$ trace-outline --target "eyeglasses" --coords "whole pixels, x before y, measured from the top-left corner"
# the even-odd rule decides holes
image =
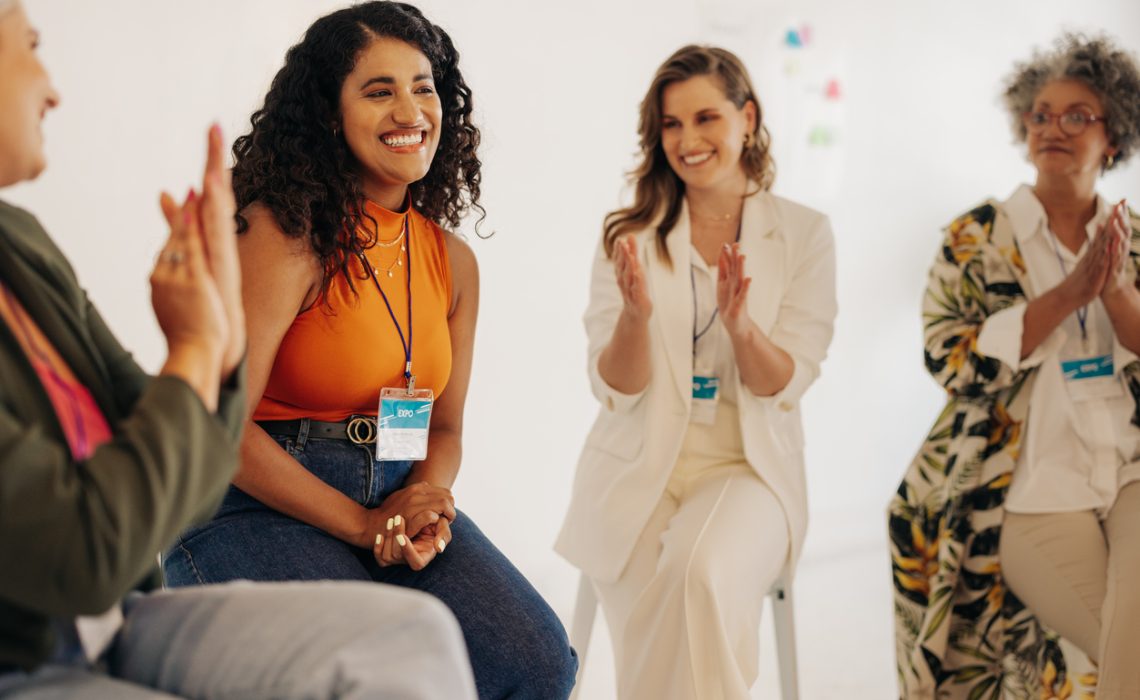
[[[1071,110],[1060,114],[1044,111],[1027,112],[1022,115],[1024,127],[1031,132],[1038,133],[1042,131],[1055,120],[1058,120],[1059,128],[1064,134],[1074,137],[1081,135],[1091,124],[1105,121],[1104,117],[1094,115],[1081,110]]]

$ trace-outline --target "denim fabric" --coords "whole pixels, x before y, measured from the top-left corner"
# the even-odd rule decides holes
[[[232,486],[214,520],[185,532],[163,560],[168,586],[183,586],[246,579],[258,581],[335,579],[376,581],[424,591],[443,601],[457,617],[467,645],[480,699],[552,700],[570,695],[578,662],[559,619],[528,581],[461,511],[452,525],[453,542],[419,573],[406,566],[379,567],[369,549],[360,549],[268,507]],[[375,462],[369,449],[341,440],[302,437],[277,439],[284,449],[320,479],[366,507],[377,507],[387,495],[403,486],[412,462]]]

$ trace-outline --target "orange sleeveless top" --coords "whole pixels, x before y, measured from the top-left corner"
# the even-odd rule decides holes
[[[404,387],[405,352],[399,334],[381,294],[358,258],[349,263],[355,295],[343,274],[332,280],[323,300],[297,316],[281,342],[264,393],[254,413],[253,420],[290,420],[304,417],[324,421],[341,421],[354,414],[376,416],[381,387]],[[391,246],[376,245],[364,253],[407,341],[408,335],[408,268],[410,255],[412,310],[412,372],[416,377],[416,388],[431,388],[437,398],[443,393],[450,375],[452,355],[448,319],[452,296],[452,279],[444,231],[409,206],[404,213],[393,212],[368,201],[364,210],[378,222],[380,242],[396,239],[408,218],[407,240]]]

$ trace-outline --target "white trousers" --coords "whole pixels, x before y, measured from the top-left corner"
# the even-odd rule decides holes
[[[715,700],[746,699],[758,672],[760,619],[763,599],[783,569],[788,555],[789,537],[785,515],[774,494],[744,461],[713,461],[701,444],[734,426],[718,414],[717,428],[690,427],[682,454],[663,497],[641,535],[620,578],[614,583],[594,582],[614,643],[618,696],[622,700]],[[723,452],[733,435],[713,446]]]

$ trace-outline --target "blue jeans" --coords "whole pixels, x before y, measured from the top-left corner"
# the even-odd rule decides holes
[[[168,586],[207,584],[243,579],[262,581],[334,579],[383,582],[429,593],[444,602],[459,620],[473,668],[480,699],[550,700],[567,697],[573,686],[578,662],[561,622],[530,583],[461,511],[451,526],[453,542],[425,568],[417,572],[406,566],[379,567],[370,550],[354,547],[316,528],[274,510],[232,486],[212,521],[183,533],[163,561]],[[370,449],[342,440],[301,437],[277,438],[280,445],[312,473],[365,507],[377,507],[387,495],[401,488],[412,467],[412,462],[376,462]]]

